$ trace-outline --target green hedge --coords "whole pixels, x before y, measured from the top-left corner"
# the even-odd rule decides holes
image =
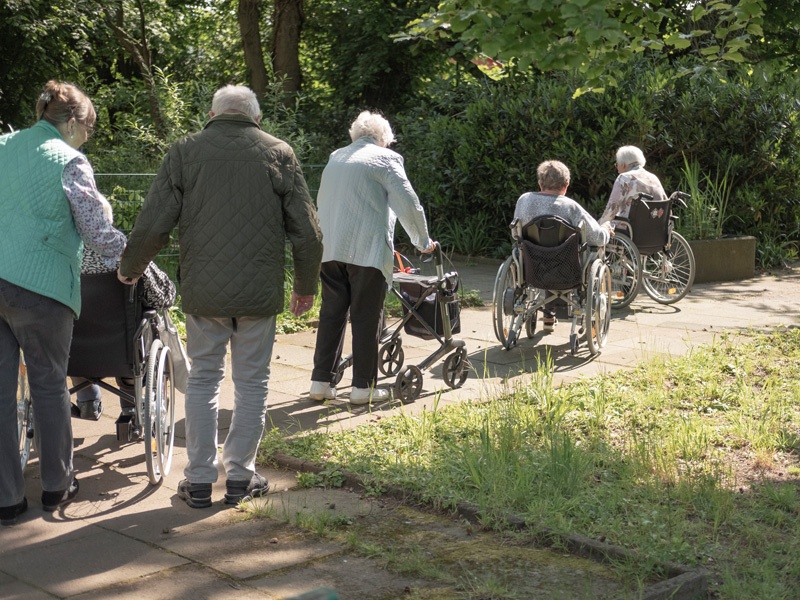
[[[573,171],[569,194],[599,217],[616,176],[614,157],[617,146],[631,144],[642,147],[648,160],[648,168],[660,176],[667,192],[688,186],[681,178],[685,159],[698,162],[702,173],[714,177],[732,158],[738,167],[730,174],[733,191],[722,233],[755,235],[759,241],[759,263],[765,267],[796,256],[800,218],[800,110],[798,79],[755,74],[725,81],[708,74],[691,77],[674,77],[675,69],[642,61],[620,70],[618,87],[572,99],[579,81],[566,74],[509,80],[488,85],[461,82],[455,87],[435,90],[415,111],[397,118],[398,150],[404,155],[411,180],[427,208],[434,235],[461,253],[504,256],[510,245],[507,226],[519,194],[536,188],[536,166],[544,159],[559,159]]]

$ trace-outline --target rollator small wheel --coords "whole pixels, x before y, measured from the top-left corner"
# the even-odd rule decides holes
[[[409,365],[402,369],[396,380],[395,387],[395,391],[396,397],[404,403],[413,402],[420,395],[422,388],[422,371],[415,365]]]
[[[454,389],[461,387],[468,377],[470,365],[467,359],[467,353],[465,348],[461,347],[447,357],[444,362],[442,372],[445,383],[450,387]]]
[[[576,355],[578,351],[578,335],[574,333],[570,334],[570,350],[572,355]]]
[[[396,376],[400,371],[404,362],[404,353],[401,340],[399,339],[385,343],[380,349],[379,354],[379,368],[382,373],[387,376]]]

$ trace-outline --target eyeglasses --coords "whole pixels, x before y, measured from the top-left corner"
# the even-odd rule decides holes
[[[87,137],[87,139],[91,137],[94,133],[95,129],[94,124],[90,125],[84,122],[81,122],[81,124],[85,130]]]

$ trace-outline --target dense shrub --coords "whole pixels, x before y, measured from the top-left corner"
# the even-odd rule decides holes
[[[569,194],[599,216],[615,178],[614,154],[618,145],[640,145],[648,158],[648,167],[661,177],[667,192],[681,187],[684,160],[697,161],[702,172],[713,176],[734,158],[738,168],[730,175],[733,190],[723,233],[758,236],[761,261],[765,266],[791,255],[797,244],[800,219],[800,164],[795,158],[800,150],[800,106],[797,80],[750,75],[724,81],[709,75],[675,78],[664,67],[643,61],[620,69],[619,86],[600,93],[571,98],[579,82],[564,74],[510,80],[487,85],[465,83],[432,93],[417,109],[398,118],[399,150],[405,155],[408,172],[429,213],[434,234],[445,239],[455,220],[465,232],[489,225],[493,242],[486,245],[500,255],[508,248],[508,224],[518,195],[537,187],[535,169],[542,159],[561,159],[573,172]],[[478,249],[465,247],[458,250],[471,252]]]

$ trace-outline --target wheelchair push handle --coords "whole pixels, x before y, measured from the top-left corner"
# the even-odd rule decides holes
[[[684,208],[687,208],[688,206],[686,201],[691,199],[691,195],[680,191],[675,191],[671,194],[670,198],[674,203],[678,203],[680,205]]]
[[[654,195],[648,194],[644,192],[639,192],[639,193],[635,199],[641,201],[643,205],[649,209],[650,209],[650,207],[647,203],[648,201],[652,201],[654,199]]]

